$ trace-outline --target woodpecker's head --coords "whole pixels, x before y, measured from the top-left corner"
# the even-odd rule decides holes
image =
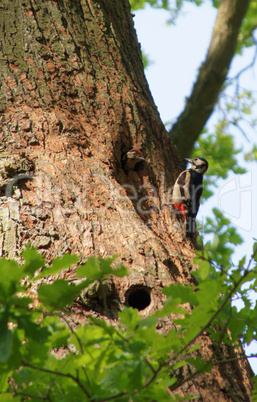
[[[202,175],[204,175],[208,168],[208,162],[203,158],[200,157],[196,157],[192,159],[184,158],[187,162],[191,163],[191,169],[197,172]]]
[[[144,161],[145,161],[145,159],[141,151],[137,149],[131,149],[130,151],[126,152],[122,159],[122,161],[123,167],[125,171],[134,170],[135,167],[137,163]]]

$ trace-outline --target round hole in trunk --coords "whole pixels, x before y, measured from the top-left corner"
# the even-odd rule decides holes
[[[151,301],[151,293],[149,288],[142,286],[135,286],[133,287],[127,291],[126,296],[126,304],[130,307],[136,308],[140,311],[141,310],[143,310],[150,305]]]

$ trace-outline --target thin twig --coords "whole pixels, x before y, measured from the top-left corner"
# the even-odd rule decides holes
[[[241,356],[233,357],[235,358],[226,359],[218,361],[215,361],[210,364],[215,365],[221,364],[228,363],[239,360],[246,360],[253,357],[256,358],[257,356],[257,355],[252,355],[248,356],[244,355],[239,355]]]
[[[69,373],[64,373],[56,371],[51,371],[53,370],[46,369],[39,367],[34,366],[26,362],[22,362],[22,365],[26,367],[28,367],[34,370],[43,372],[58,376],[60,376],[72,379],[83,391],[87,396],[89,398],[90,398],[90,394],[88,392],[84,387],[78,378],[75,377]]]
[[[145,356],[144,359],[145,362],[153,373],[157,372],[156,371],[150,362]]]
[[[257,44],[255,40],[255,43],[256,45],[254,55],[252,61],[246,66],[239,71],[231,80],[236,80],[238,81],[240,77],[244,72],[253,67],[254,67],[257,57]]]
[[[21,392],[14,392],[16,391],[8,392],[10,391],[6,392],[7,393],[9,393],[15,396],[23,396],[27,398],[31,398],[31,400],[36,399],[42,400],[46,400],[50,401],[50,400],[48,396],[38,396],[25,393]],[[1,396],[1,392],[0,394]]]
[[[200,374],[200,372],[196,371],[196,372],[191,374],[187,377],[182,380],[178,383],[177,382],[168,388],[172,391],[173,391],[180,387],[185,383],[188,381],[192,380],[197,374]]]
[[[81,352],[83,356],[84,353],[83,346],[81,341],[77,334],[76,333],[73,329],[72,327],[64,315],[63,316],[62,314],[61,319],[63,319],[68,326],[71,332],[75,337],[76,338],[80,348],[80,352]]]
[[[162,363],[160,363],[158,369],[154,371],[153,375],[152,376],[145,384],[144,388],[148,387],[157,377],[163,367],[167,365],[169,363],[164,362]]]
[[[127,392],[125,393],[126,392],[121,392],[121,393],[114,395],[116,396],[112,396],[105,398],[103,398],[104,401],[108,401],[112,400],[125,396],[127,396]]]
[[[82,369],[89,384],[91,385],[91,381],[84,366],[82,366]]]
[[[218,344],[218,347],[220,347],[222,341],[223,341],[225,334],[227,331],[229,322],[230,322],[232,314],[231,316],[230,314],[230,316],[227,320],[225,325],[224,326],[222,331],[221,334]],[[232,307],[230,302],[230,312],[231,314]]]

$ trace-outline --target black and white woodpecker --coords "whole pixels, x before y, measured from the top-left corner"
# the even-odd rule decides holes
[[[128,173],[128,171],[136,169],[135,168],[136,164],[137,164],[146,160],[145,159],[141,151],[137,149],[131,149],[131,150],[125,153],[122,159],[122,166],[125,172]]]
[[[203,177],[206,172],[208,168],[208,162],[203,158],[199,157],[195,157],[194,159],[185,158],[185,160],[191,164],[191,167],[180,174],[175,182],[172,194],[172,202],[177,214],[183,215],[182,216],[185,221],[186,231],[186,236],[192,239],[195,231],[196,231],[195,219],[199,209],[200,203],[203,187]]]

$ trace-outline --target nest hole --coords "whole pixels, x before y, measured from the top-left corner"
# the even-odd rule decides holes
[[[140,311],[143,310],[149,306],[151,302],[151,292],[149,288],[142,286],[135,286],[128,290],[126,294],[126,303],[128,307],[136,308]]]

